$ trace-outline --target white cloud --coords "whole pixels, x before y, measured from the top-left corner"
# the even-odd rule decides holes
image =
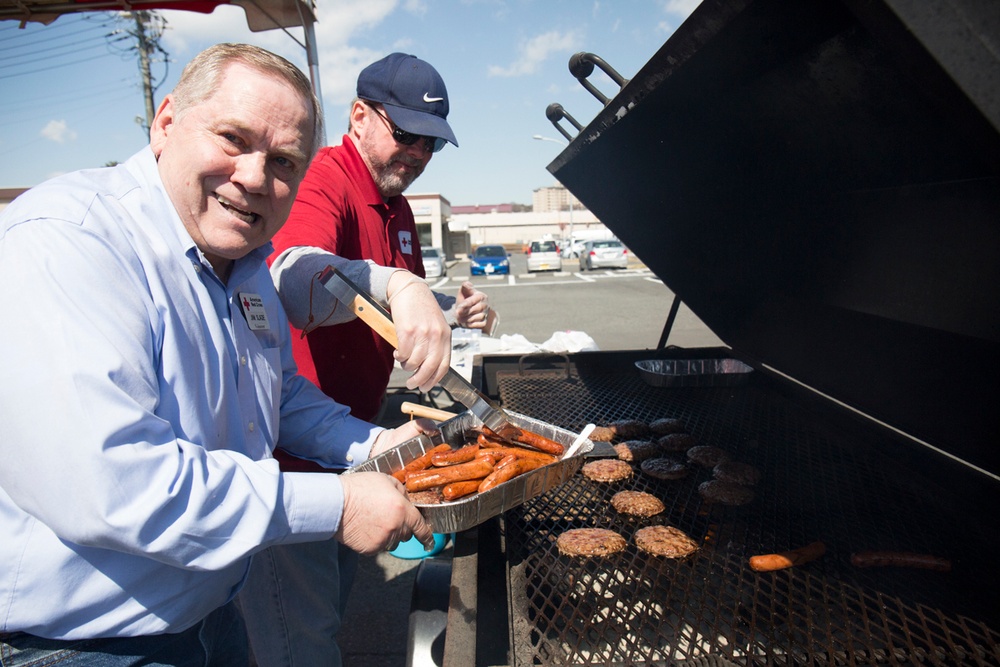
[[[40,135],[49,140],[58,143],[65,143],[68,141],[74,141],[77,137],[77,133],[69,128],[65,120],[51,120],[40,130]]]
[[[508,67],[490,66],[488,71],[490,76],[509,77],[521,76],[534,73],[542,62],[548,59],[551,54],[573,50],[579,40],[575,32],[563,33],[556,31],[551,31],[522,42],[518,48],[519,53],[517,59]]]
[[[701,3],[701,0],[667,0],[664,4],[664,11],[669,14],[673,14],[685,17],[689,16]]]

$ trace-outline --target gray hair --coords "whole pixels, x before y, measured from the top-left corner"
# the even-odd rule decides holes
[[[246,44],[221,43],[205,49],[186,65],[172,93],[176,112],[180,115],[189,108],[206,100],[218,89],[221,78],[230,64],[239,63],[264,73],[276,75],[287,82],[309,102],[312,108],[314,120],[313,129],[313,143],[311,147],[310,158],[318,151],[323,141],[323,121],[320,103],[314,92],[311,82],[296,66],[284,58],[259,47]]]

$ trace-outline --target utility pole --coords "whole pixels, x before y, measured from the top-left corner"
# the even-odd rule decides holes
[[[147,132],[151,126],[154,114],[153,91],[150,63],[150,40],[147,36],[146,29],[147,16],[148,12],[139,11],[131,13],[135,20],[135,34],[137,42],[137,49],[139,56],[139,67],[144,94],[146,119],[144,127]]]
[[[169,62],[169,55],[161,45],[160,40],[167,26],[167,20],[154,11],[141,11],[122,12],[117,15],[120,27],[113,32],[113,42],[117,42],[123,57],[132,57],[137,54],[143,93],[145,116],[136,116],[135,120],[147,135],[155,113],[154,93],[165,79]],[[152,74],[153,64],[160,61],[164,67],[163,75],[157,81]]]

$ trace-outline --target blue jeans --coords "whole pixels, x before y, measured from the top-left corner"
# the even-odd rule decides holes
[[[358,553],[332,540],[275,546],[254,555],[248,578],[236,599],[246,624],[254,659],[258,667],[338,667],[343,663],[336,640],[359,559]]]
[[[151,667],[248,667],[249,657],[245,626],[232,601],[213,612],[199,623],[184,632],[136,637],[75,640],[50,640],[19,632],[0,635],[0,667],[31,667],[49,665],[64,667],[128,667],[141,665]]]

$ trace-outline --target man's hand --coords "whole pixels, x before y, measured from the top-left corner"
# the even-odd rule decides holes
[[[372,447],[369,457],[370,459],[388,450],[421,434],[432,436],[440,432],[436,422],[426,418],[418,418],[409,421],[394,429],[384,431],[380,433]]]
[[[433,294],[425,282],[404,271],[397,271],[389,280],[387,294],[399,344],[394,356],[405,371],[414,371],[406,383],[407,388],[428,392],[449,369],[451,350],[451,330],[441,311]]]
[[[488,298],[486,294],[475,289],[473,283],[467,281],[462,284],[458,293],[455,314],[456,320],[459,326],[470,329],[483,329],[486,325],[490,309],[488,303]]]
[[[344,491],[344,506],[340,528],[336,535],[337,540],[361,554],[372,555],[384,550],[390,551],[414,536],[430,550],[434,545],[433,531],[416,508],[408,499],[403,485],[391,476],[376,472],[358,472],[339,476]]]

